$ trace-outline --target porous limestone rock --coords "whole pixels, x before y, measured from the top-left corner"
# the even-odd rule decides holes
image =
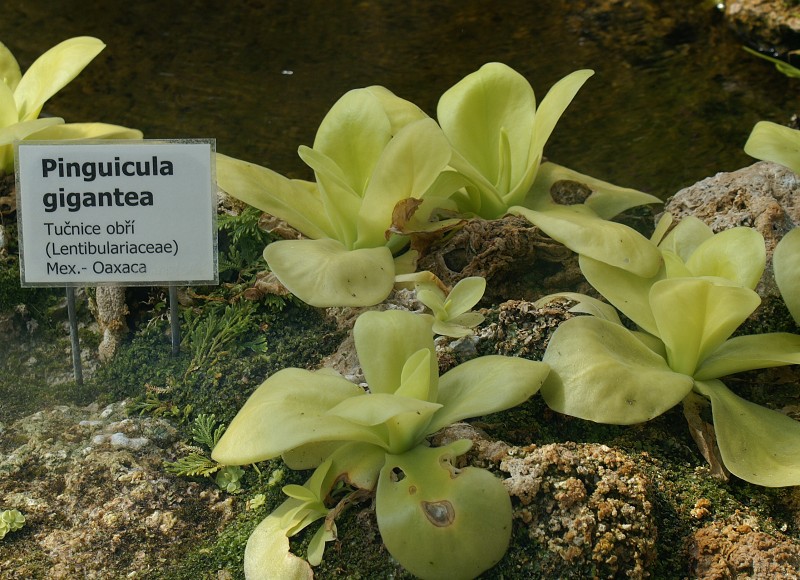
[[[767,533],[758,529],[758,524],[741,514],[737,514],[726,521],[716,521],[699,529],[692,538],[689,544],[689,570],[691,577],[704,580],[720,580],[732,578],[772,578],[787,579],[800,577],[800,545],[782,533]]]
[[[434,439],[435,445],[446,444],[456,439],[467,438],[473,440],[473,447],[466,457],[470,464],[491,469],[500,475],[514,502],[514,518],[524,525],[531,540],[530,555],[541,577],[645,578],[649,575],[648,568],[657,556],[656,544],[657,532],[652,506],[650,482],[633,460],[620,451],[596,444],[566,443],[517,447],[486,438],[482,432],[467,424],[456,424],[440,432]]]

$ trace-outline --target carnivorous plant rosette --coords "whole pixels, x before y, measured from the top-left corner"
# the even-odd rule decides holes
[[[277,241],[270,244],[264,254],[270,268],[288,289],[305,302],[314,306],[369,306],[383,301],[394,287],[395,274],[414,272],[413,255],[407,252],[408,237],[389,232],[394,222],[394,209],[403,200],[413,199],[424,202],[414,213],[414,222],[424,224],[433,210],[449,204],[447,199],[460,185],[460,180],[445,172],[452,152],[438,125],[413,104],[396,96],[382,86],[349,91],[331,108],[318,129],[313,148],[299,147],[300,158],[315,171],[316,182],[288,179],[269,169],[221,155],[217,156],[217,174],[220,187],[235,197],[284,220],[310,239]],[[452,223],[445,221],[433,228]]]
[[[597,308],[595,316],[580,316],[567,320],[554,332],[543,359],[553,369],[541,392],[549,406],[556,411],[602,423],[631,424],[646,421],[683,402],[685,411],[703,398],[710,401],[717,444],[722,463],[733,474],[752,483],[768,486],[800,485],[800,423],[781,413],[744,400],[727,388],[719,378],[742,371],[800,363],[800,336],[784,332],[730,337],[761,302],[754,289],[763,272],[765,261],[764,241],[760,234],[751,228],[736,228],[716,234],[696,218],[686,218],[664,237],[671,218],[667,215],[659,224],[653,238],[664,258],[658,275],[647,279],[581,255],[580,264],[585,277],[602,295],[642,330],[632,331],[623,326],[613,309]]]
[[[103,123],[64,123],[64,119],[55,117],[38,118],[41,110],[46,101],[76,77],[90,61],[94,59],[106,45],[94,37],[75,37],[62,42],[42,54],[23,75],[16,59],[6,46],[0,42],[0,117],[0,174],[14,172],[13,142],[18,139],[58,140],[64,139],[105,138],[135,139],[143,137],[141,131]]]
[[[472,328],[483,322],[485,316],[470,309],[480,301],[485,291],[486,285],[485,278],[473,276],[462,279],[447,293],[434,281],[423,282],[416,284],[417,298],[432,311],[434,333],[455,338],[465,337],[473,333]]]
[[[334,515],[355,495],[374,490],[380,535],[393,557],[414,574],[423,578],[472,578],[500,561],[508,546],[511,532],[511,501],[501,481],[485,469],[455,467],[455,458],[470,449],[471,441],[461,439],[443,447],[431,448],[426,437],[457,421],[506,409],[524,402],[539,389],[550,369],[544,363],[502,356],[485,356],[470,360],[439,376],[432,331],[432,317],[400,311],[362,313],[354,327],[355,344],[369,392],[329,370],[283,369],[266,380],[246,402],[213,451],[213,459],[225,464],[246,464],[281,456],[291,469],[317,469],[304,486],[289,486],[284,490],[290,497],[259,525],[249,539],[244,556],[247,579],[311,577],[308,563],[290,554],[288,538],[320,518],[325,520],[309,545],[308,562],[319,564],[326,541],[336,537]]]
[[[551,88],[538,107],[532,87],[522,75],[502,63],[488,63],[456,84],[442,95],[437,108],[437,118],[454,151],[450,165],[468,180],[466,187],[453,197],[460,211],[493,220],[509,213],[523,216],[551,237],[579,254],[585,254],[644,276],[654,276],[659,260],[658,253],[646,239],[631,228],[608,220],[630,207],[661,202],[658,198],[635,190],[616,186],[550,162],[543,162],[543,149],[558,120],[584,83],[594,72],[590,70],[578,70],[561,79]],[[561,180],[574,181],[589,187],[593,192],[583,203],[568,206],[555,203],[550,193],[552,186]]]

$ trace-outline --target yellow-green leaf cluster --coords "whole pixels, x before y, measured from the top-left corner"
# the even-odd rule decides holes
[[[16,59],[8,48],[0,41],[0,116],[0,174],[14,172],[13,141],[24,139],[54,140],[88,138],[141,138],[141,131],[100,123],[82,123],[64,124],[64,119],[56,117],[38,118],[45,102],[74,79],[83,69],[106,46],[99,39],[84,36],[72,38],[62,42],[42,54],[23,75]]]

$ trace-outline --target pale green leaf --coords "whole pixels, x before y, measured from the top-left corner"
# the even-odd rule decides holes
[[[654,276],[661,266],[661,255],[657,247],[646,238],[631,228],[622,224],[602,219],[589,208],[583,205],[563,206],[552,204],[547,209],[533,210],[519,206],[510,208],[509,213],[523,216],[552,238],[578,254],[587,256],[641,276]]]
[[[687,216],[682,219],[658,244],[662,250],[668,250],[679,256],[685,263],[694,251],[703,243],[712,238],[714,234],[710,227],[694,216]]]
[[[572,301],[577,302],[577,304],[571,307],[567,312],[587,314],[613,322],[617,324],[622,324],[615,308],[609,304],[598,299],[587,295],[571,292],[561,292],[542,297],[533,304],[538,308],[542,308],[556,299],[561,298]]]
[[[377,431],[327,413],[346,398],[368,396],[361,388],[339,376],[290,368],[279,371],[267,379],[250,397],[231,422],[212,453],[214,460],[226,465],[239,465],[253,463],[278,456],[284,452],[309,443],[324,441],[361,441],[382,446],[385,442]]]
[[[446,308],[450,319],[467,312],[479,302],[485,292],[486,286],[486,282],[485,278],[479,276],[465,277],[457,283],[449,293],[446,300]]]
[[[498,219],[507,213],[508,207],[502,196],[502,192],[498,191],[494,185],[457,150],[453,150],[450,163],[453,168],[469,182],[464,185],[464,190],[453,195],[460,212],[465,215],[477,215],[487,219]]]
[[[673,251],[661,248],[661,251],[664,262],[664,274],[666,278],[693,277],[693,273],[689,269],[683,260],[675,253]]]
[[[318,128],[313,149],[328,158],[340,169],[348,187],[360,197],[365,191],[379,157],[392,137],[392,125],[382,104],[383,99],[369,89],[354,89],[344,94],[333,106],[326,115]]]
[[[445,307],[446,294],[436,283],[430,282],[418,283],[416,290],[417,299],[429,309],[431,310],[435,317],[439,320],[447,320],[447,311]]]
[[[340,417],[356,424],[370,427],[383,424],[402,414],[411,413],[430,416],[442,405],[410,397],[393,394],[373,393],[363,397],[355,397],[344,400],[326,413],[331,416]]]
[[[793,364],[800,364],[800,335],[788,333],[767,333],[765,334],[737,336],[726,341],[706,357],[700,364],[694,374],[695,380],[709,380],[744,371]]]
[[[326,485],[331,486],[340,481],[344,481],[351,486],[367,490],[373,490],[376,486],[379,473],[385,462],[386,452],[384,448],[363,442],[351,442],[344,445],[331,455],[331,467]]]
[[[446,210],[458,213],[463,203],[463,197],[467,195],[464,188],[472,183],[465,175],[452,169],[448,169],[439,173],[436,179],[424,195],[423,204],[413,216],[411,221],[418,221],[418,215],[423,215],[425,220],[430,219],[431,214],[438,210]],[[429,208],[425,205],[436,203]],[[453,151],[450,152],[452,162]],[[473,186],[472,191],[476,191]]]
[[[303,146],[299,146],[298,154],[305,163],[314,170],[320,200],[324,212],[327,216],[334,233],[331,237],[339,241],[349,249],[353,249],[357,236],[357,222],[356,217],[362,202],[363,191],[354,191],[350,183],[351,176],[345,175],[345,170],[340,167],[330,158],[320,151]]]
[[[343,475],[351,485],[365,489],[373,489],[377,479],[377,475],[383,464],[386,451],[383,444],[379,445],[357,441],[350,442],[342,441],[322,441],[302,445],[282,453],[281,457],[290,469],[299,470],[314,469],[328,460],[332,461],[330,471],[335,479]],[[334,481],[330,481],[326,484],[331,485]]]
[[[396,135],[402,128],[411,123],[428,117],[418,106],[406,100],[399,97],[383,86],[374,85],[365,88],[364,90],[373,96],[377,98],[385,113],[390,123],[392,135]]]
[[[344,401],[331,410],[330,414],[347,420],[355,424],[367,426],[380,433],[387,442],[381,446],[393,453],[403,452],[421,443],[425,435],[431,431],[428,427],[432,416],[442,405],[399,395],[377,393]]]
[[[666,234],[669,230],[673,223],[673,216],[668,212],[664,212],[657,221],[654,231],[650,238],[652,242],[658,245],[660,244]]]
[[[24,139],[30,135],[46,127],[63,123],[63,119],[55,117],[51,117],[16,123],[6,127],[0,127],[0,174],[10,174],[14,173],[14,141]]]
[[[365,397],[359,397],[345,400],[329,411],[329,414],[345,419],[357,425],[368,427],[380,435],[384,443],[379,446],[391,453],[402,453],[422,443],[426,434],[430,432],[428,426],[434,413],[441,408],[441,404],[395,394],[373,393]]]
[[[141,131],[121,126],[103,123],[66,123],[46,127],[29,135],[26,139],[39,140],[66,140],[89,139],[140,139],[144,136]]]
[[[316,441],[311,443],[301,445],[293,448],[282,453],[281,457],[289,468],[295,470],[314,469],[327,459],[339,449],[348,444],[341,441]]]
[[[3,83],[0,83],[0,128],[4,128],[15,124],[19,121],[12,90],[8,86]]]
[[[537,392],[550,371],[549,367],[544,363],[520,358],[495,355],[487,355],[470,360],[458,365],[440,377],[438,402],[444,405],[435,415],[429,428],[430,432],[434,432],[453,423],[471,417],[481,416],[511,408],[524,402]]]
[[[49,117],[16,123],[6,127],[0,127],[0,146],[6,146],[13,147],[12,143],[16,140],[21,140],[26,138],[30,135],[54,125],[63,124],[64,119],[56,117]]]
[[[778,243],[774,250],[773,257],[773,266],[775,280],[784,301],[795,322],[800,326],[800,228],[795,228],[786,234]]]
[[[433,364],[431,359],[436,355],[428,348],[422,348],[406,360],[401,373],[401,380],[399,388],[395,392],[396,395],[413,398],[425,401],[431,401],[431,386],[437,384],[438,380],[438,373],[434,372],[432,377]]]
[[[800,174],[800,131],[774,123],[766,121],[759,121],[754,127],[744,147],[744,151],[749,155],[755,158],[780,164],[788,168],[795,173]]]
[[[667,360],[667,352],[664,343],[657,337],[645,332],[639,331],[631,331],[632,335],[649,349],[665,360]]]
[[[328,521],[324,520],[313,536],[309,543],[307,551],[307,558],[309,563],[313,566],[317,566],[321,563],[326,543],[336,539],[336,527],[335,522],[330,521],[330,529],[328,526]]]
[[[84,36],[69,39],[58,44],[40,56],[23,75],[17,86],[14,94],[20,121],[35,119],[46,101],[76,77],[88,63],[92,60],[105,48],[105,44],[96,38]]]
[[[475,72],[466,76],[442,95],[437,106],[437,118],[445,134],[454,148],[494,189],[502,182],[507,182],[516,188],[527,172],[534,128],[534,120],[536,103],[533,89],[524,77],[506,65],[499,63],[488,63]],[[511,159],[504,164],[501,160],[504,148],[502,143],[504,132],[509,143],[506,150]],[[503,165],[512,173],[510,177],[502,176]],[[499,195],[503,196],[509,192],[500,190]]]
[[[13,92],[16,88],[21,78],[21,71],[18,62],[9,49],[0,41],[0,81],[6,85],[8,89]],[[16,105],[14,109],[16,117]]]
[[[509,495],[500,479],[484,469],[469,467],[456,470],[453,466],[456,454],[463,453],[464,439],[444,447],[430,448],[419,446],[405,454],[388,456],[378,482],[375,511],[382,540],[393,558],[415,576],[426,579],[470,580],[499,562],[508,547],[512,529],[512,509]]]
[[[450,322],[456,325],[472,328],[480,324],[484,321],[484,316],[478,312],[466,312],[450,319]]]
[[[434,353],[434,346],[430,320],[408,311],[389,310],[384,312],[369,311],[359,316],[354,327],[354,340],[360,363],[371,392],[393,394],[401,385],[402,373],[407,360],[421,349],[427,349]],[[430,360],[431,376],[438,376],[438,364],[434,355]],[[429,400],[435,400],[436,386],[432,384]]]
[[[330,239],[312,240],[282,240],[270,243],[264,251],[264,256],[271,270],[290,292],[308,304],[318,307],[345,306],[368,306],[380,303],[389,295],[394,284],[394,262],[389,248],[383,247],[348,250],[340,242]]]
[[[318,501],[319,499],[316,494],[304,486],[293,484],[283,486],[282,492],[289,497],[300,500],[304,502],[313,501]]]
[[[434,333],[438,335],[454,338],[460,338],[474,334],[470,326],[453,321],[451,322],[435,319],[432,328]],[[482,319],[475,324],[479,324],[483,318],[479,313],[478,315]]]
[[[312,580],[314,575],[308,562],[290,553],[290,547],[286,528],[281,521],[282,513],[280,507],[266,518],[254,529],[249,538],[244,552],[244,566],[245,574],[248,580]],[[286,505],[294,506],[299,500],[290,499],[281,506]]]
[[[575,71],[555,83],[548,92],[537,109],[534,120],[533,140],[528,156],[528,165],[537,164],[541,161],[544,146],[558,121],[584,83],[594,74],[593,70],[585,69]],[[512,200],[507,200],[510,204],[520,202],[530,186],[530,181],[525,190],[520,192],[520,196]]]
[[[669,365],[676,372],[692,376],[703,359],[725,341],[760,304],[760,296],[750,289],[732,285],[725,279],[674,278],[658,281],[652,287],[650,293],[650,304],[658,329],[657,336],[665,343]]]
[[[584,203],[603,219],[609,219],[630,208],[648,204],[663,203],[659,198],[634,189],[621,187],[551,162],[541,163],[536,179],[537,188],[549,191],[556,182],[563,181],[571,181],[587,186],[592,192]],[[526,207],[530,207],[527,203],[523,202]],[[532,209],[536,209],[535,205]]]
[[[655,335],[658,331],[650,306],[649,297],[650,289],[655,282],[664,277],[665,273],[663,266],[656,276],[650,277],[642,277],[621,268],[615,267],[600,261],[581,255],[579,261],[581,271],[591,285],[617,309],[648,333]]]
[[[217,153],[216,158],[216,171],[218,184],[225,192],[250,205],[284,220],[303,234],[311,238],[329,238],[334,236],[336,231],[325,213],[316,185],[288,179],[269,169]]]
[[[747,288],[754,289],[762,277],[766,261],[766,251],[763,237],[756,229],[747,227],[738,227],[723,231],[709,238],[699,245],[686,261],[686,265],[694,276],[711,276],[725,278]]]
[[[416,250],[409,250],[394,258],[395,271],[396,276],[403,275],[412,274],[416,271],[419,254]]]
[[[597,422],[615,424],[632,424],[647,421],[663,413],[677,404],[691,391],[693,381],[691,377],[673,372],[664,359],[647,347],[629,331],[618,324],[594,317],[582,316],[564,321],[554,333],[542,359],[553,369],[540,390],[549,407],[558,412]]]
[[[791,486],[800,485],[800,423],[779,412],[771,410],[738,397],[719,381],[697,382],[696,390],[711,400],[715,434],[724,465],[734,475],[753,484],[771,487]]]
[[[393,211],[397,203],[406,198],[421,198],[434,183],[441,172],[447,167],[451,154],[451,150],[441,130],[432,119],[425,119],[411,123],[401,129],[387,145],[375,166],[358,213],[358,238],[355,247],[372,247],[386,244],[386,232],[392,224]]]

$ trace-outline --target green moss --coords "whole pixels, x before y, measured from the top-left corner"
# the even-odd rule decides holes
[[[285,367],[314,367],[322,357],[332,353],[342,338],[331,323],[317,311],[306,307],[290,305],[278,311],[254,305],[246,329],[230,344],[210,353],[208,344],[201,347],[202,355],[187,340],[178,356],[172,356],[166,321],[155,323],[136,333],[111,362],[99,369],[92,381],[96,391],[108,393],[113,399],[136,397],[143,400],[149,387],[165,403],[183,409],[189,404],[194,413],[214,413],[220,422],[228,423],[253,391],[268,376]],[[258,345],[256,349],[248,348],[248,344]]]
[[[218,578],[218,572],[223,570],[229,573],[234,580],[244,579],[243,562],[243,555],[246,542],[253,530],[266,516],[287,498],[280,489],[286,484],[301,484],[305,482],[309,472],[298,472],[289,470],[280,460],[259,463],[259,468],[264,476],[261,482],[247,488],[245,494],[237,499],[238,512],[235,518],[210,542],[194,547],[166,569],[153,576],[153,580],[193,580]],[[260,492],[267,497],[264,504],[255,509],[249,510],[245,508],[247,497],[252,497]],[[278,469],[284,470],[285,475],[282,481],[271,484],[267,483],[271,472]],[[247,486],[250,486],[253,479],[252,471],[248,470]]]

